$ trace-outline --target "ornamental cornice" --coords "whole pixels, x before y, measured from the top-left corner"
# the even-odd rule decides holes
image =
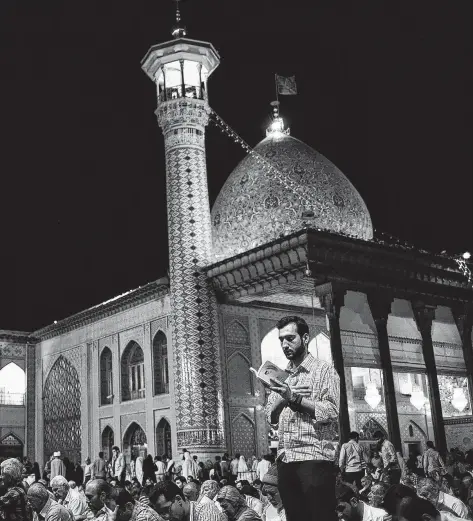
[[[13,344],[29,344],[34,343],[36,339],[31,336],[32,334],[27,332],[8,330],[0,330],[0,342],[7,342]]]
[[[163,297],[169,293],[169,287],[167,277],[150,283],[122,295],[116,298],[71,316],[61,321],[43,328],[33,333],[37,342],[57,336],[118,313],[147,302]]]
[[[257,294],[275,288],[279,280],[281,285],[308,276],[303,268],[309,263],[310,276],[316,284],[335,283],[351,290],[368,291],[375,289],[388,291],[394,298],[421,299],[427,304],[439,304],[452,305],[456,302],[473,302],[473,291],[460,271],[456,267],[452,259],[421,251],[415,251],[387,244],[353,238],[318,230],[308,229],[276,240],[226,260],[220,261],[207,268],[208,277],[212,279],[217,289],[231,299]]]
[[[207,102],[203,100],[188,98],[176,98],[178,99],[160,103],[155,112],[157,117],[159,126],[163,129],[165,135],[175,127],[183,126],[187,127],[194,126],[203,130],[208,123],[210,112],[210,108]]]

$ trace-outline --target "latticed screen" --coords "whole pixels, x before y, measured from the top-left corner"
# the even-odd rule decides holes
[[[53,366],[49,374],[44,387],[43,398],[44,432],[44,440],[45,460],[47,461],[53,452],[60,451],[62,455],[77,463],[81,463],[81,395],[80,382],[76,370],[64,357],[60,356]]]

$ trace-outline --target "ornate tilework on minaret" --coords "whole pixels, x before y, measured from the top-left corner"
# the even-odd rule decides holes
[[[207,78],[218,64],[218,55],[210,44],[182,38],[152,47],[143,61],[143,69],[156,82],[158,91],[158,107],[156,112],[165,142],[171,300],[172,310],[175,395],[174,400],[176,416],[178,446],[199,453],[225,449],[222,387],[217,306],[216,296],[202,269],[211,262],[211,228],[205,152],[205,128],[210,110],[207,99]]]

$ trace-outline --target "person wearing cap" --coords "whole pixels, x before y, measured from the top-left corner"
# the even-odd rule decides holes
[[[309,329],[306,321],[296,315],[281,318],[276,325],[282,349],[289,363],[286,369],[289,375],[285,382],[272,379],[271,393],[268,398],[266,409],[267,418],[272,427],[278,430],[278,448],[277,452],[279,489],[288,520],[293,521],[331,521],[335,519],[335,478],[334,463],[336,455],[340,393],[340,378],[331,364],[313,357],[308,351],[309,339]]]
[[[65,477],[66,475],[66,467],[64,463],[61,459],[61,454],[59,451],[55,452],[54,452],[50,467],[50,478],[49,476],[50,481],[55,477],[59,475]]]
[[[31,521],[32,513],[27,503],[25,491],[21,485],[23,466],[16,458],[9,458],[0,463],[0,482],[1,488],[5,488],[6,492],[0,497],[0,518],[15,521]]]
[[[260,521],[261,517],[254,511],[248,507],[244,496],[234,487],[229,485],[222,488],[217,495],[216,500],[220,506],[229,521]]]

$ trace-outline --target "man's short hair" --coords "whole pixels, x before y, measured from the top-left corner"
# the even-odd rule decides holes
[[[182,491],[174,482],[170,481],[162,481],[157,483],[150,494],[150,502],[154,504],[158,502],[159,496],[163,495],[166,501],[173,501],[177,495],[185,499]],[[185,478],[183,478],[185,482]]]
[[[291,323],[295,323],[297,327],[297,331],[300,337],[306,334],[309,334],[309,328],[306,322],[303,318],[293,315],[295,316],[287,316],[282,318],[277,322],[276,327],[279,330],[283,329],[286,326]]]
[[[358,439],[359,437],[359,433],[355,431],[351,431],[349,435],[349,439],[354,440]]]
[[[112,496],[113,490],[112,486],[106,480],[102,479],[95,479],[88,482],[87,485],[88,486],[90,485],[95,487],[97,495],[100,495],[101,493],[105,493],[107,498],[109,498]]]
[[[409,487],[405,485],[400,484],[396,484],[389,487],[384,496],[383,507],[390,515],[396,514],[397,506],[402,501],[406,498],[412,498],[417,497],[416,491]]]
[[[433,442],[429,440],[429,441],[426,442],[427,447],[432,448],[434,448],[434,444]]]
[[[113,446],[112,449],[113,452],[114,450],[120,452],[120,450],[118,446]]]
[[[8,475],[13,482],[17,482],[21,480],[23,471],[23,465],[18,459],[14,458],[10,458],[1,462],[0,466],[3,474]]]
[[[125,489],[121,487],[116,487],[113,492],[113,496],[117,505],[121,507],[125,506],[128,503],[134,504],[136,502],[135,501],[132,495]]]
[[[52,478],[50,482],[50,486],[51,488],[55,486],[61,486],[65,485],[69,486],[69,484],[65,477],[61,476],[63,475],[58,475],[53,478]]]
[[[98,453],[99,458],[103,458],[104,456],[104,451],[103,453],[102,451]]]
[[[383,439],[385,437],[381,430],[379,430],[375,432],[373,436],[374,439],[377,440]]]
[[[40,499],[45,504],[48,500],[50,496],[48,491],[45,486],[39,483],[33,483],[28,489],[27,496],[31,498],[32,497],[34,497]]]
[[[336,488],[336,495],[337,503],[343,502],[344,503],[349,503],[353,498],[358,499],[358,498],[356,494],[353,489],[345,485],[342,485]]]

